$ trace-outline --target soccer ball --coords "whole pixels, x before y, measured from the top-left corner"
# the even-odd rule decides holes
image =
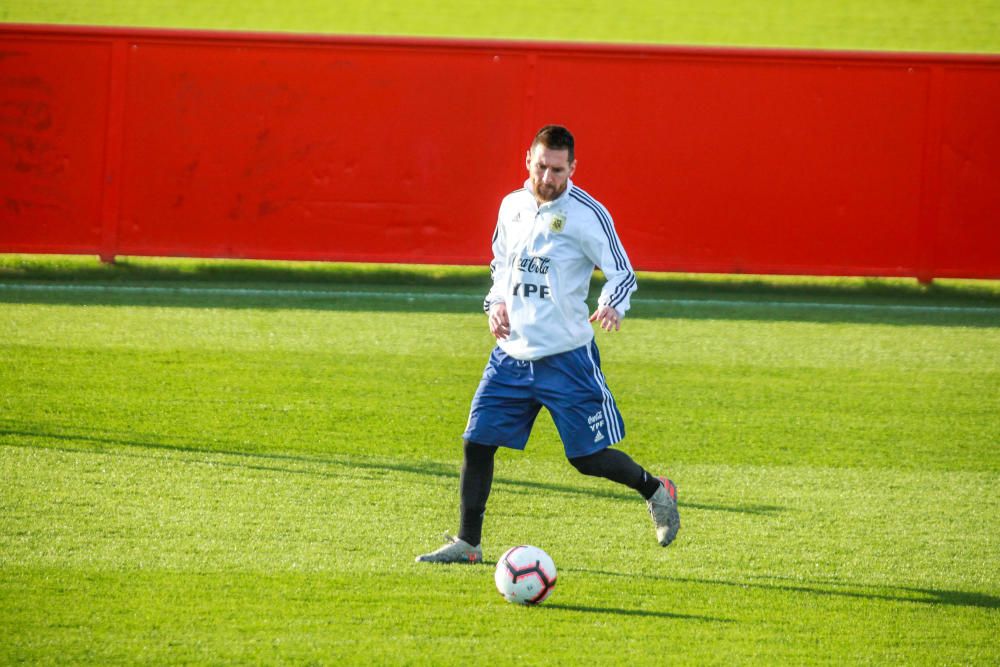
[[[557,573],[553,560],[544,550],[533,546],[522,545],[510,548],[498,561],[495,572],[495,583],[500,594],[508,601],[516,604],[529,605],[539,604],[549,597],[556,585]]]

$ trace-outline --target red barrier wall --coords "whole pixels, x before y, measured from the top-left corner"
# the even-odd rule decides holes
[[[867,54],[387,39],[17,26],[0,26],[0,252],[237,257],[466,264],[487,262],[498,201],[524,179],[523,153],[534,131],[545,122],[565,122],[578,136],[577,182],[608,205],[637,269],[675,271],[1000,278],[1000,57]]]

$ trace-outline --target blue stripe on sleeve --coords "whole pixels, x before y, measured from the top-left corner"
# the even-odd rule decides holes
[[[615,259],[615,268],[621,271],[627,271],[628,267],[622,247],[608,215],[601,205],[588,194],[584,191],[575,187],[570,193],[571,197],[582,203],[593,211],[601,225],[607,238],[613,255]]]
[[[608,304],[616,308],[628,297],[631,289],[636,283],[636,277],[626,261],[624,252],[609,216],[602,206],[593,197],[575,186],[570,193],[571,197],[588,207],[596,216],[608,240],[611,251],[615,261],[615,268],[620,271],[625,271],[629,274],[617,287],[612,294]]]

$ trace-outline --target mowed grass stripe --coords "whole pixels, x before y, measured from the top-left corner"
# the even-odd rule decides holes
[[[343,0],[334,4],[317,0],[288,0],[280,4],[226,0],[209,3],[85,3],[78,0],[7,0],[0,8],[0,21],[169,27],[290,32],[615,42],[891,50],[1000,52],[1000,8],[993,0],[927,0],[917,3],[905,0],[843,0],[834,3],[817,0],[791,0],[780,3],[764,3],[747,0],[704,0],[694,3],[671,0],[635,0],[625,3],[597,0],[587,3],[559,2],[547,4],[540,17],[537,5],[527,0],[488,0],[472,3],[462,0],[414,1],[403,3],[393,0]]]
[[[413,301],[417,300],[476,301],[480,295],[465,293],[432,291],[332,290],[280,288],[203,287],[63,284],[0,283],[0,290],[11,292],[33,292],[109,294],[184,295],[195,297],[202,296],[270,297],[380,299]],[[807,301],[798,301],[714,299],[673,299],[634,297],[630,300],[636,304],[698,306],[734,308],[771,308],[853,310],[924,313],[938,312],[1000,314],[1000,307],[978,306],[844,303]]]

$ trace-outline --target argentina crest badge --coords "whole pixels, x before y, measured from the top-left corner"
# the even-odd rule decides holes
[[[565,213],[561,212],[557,212],[552,215],[550,223],[550,230],[555,233],[559,233],[563,231],[566,223],[567,217]]]

